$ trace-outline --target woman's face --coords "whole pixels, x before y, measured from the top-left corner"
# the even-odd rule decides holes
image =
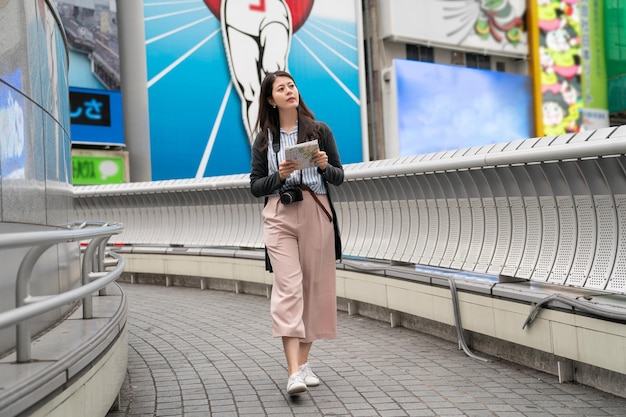
[[[268,100],[270,105],[275,106],[280,110],[297,109],[299,102],[299,95],[298,90],[294,82],[291,78],[284,76],[278,76],[274,81],[272,87],[272,97]]]

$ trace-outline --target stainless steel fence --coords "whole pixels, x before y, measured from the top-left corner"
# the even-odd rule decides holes
[[[626,294],[626,126],[552,137],[535,138],[416,156],[346,165],[346,183],[331,189],[343,238],[345,255],[515,277],[536,281]],[[105,218],[124,223],[127,230],[111,239],[113,243],[136,245],[211,246],[262,248],[261,200],[250,194],[248,174],[203,179],[168,181],[76,188],[74,201],[76,218]]]
[[[15,292],[16,308],[0,314],[0,329],[16,325],[16,354],[18,363],[28,362],[31,358],[31,332],[29,319],[48,312],[59,307],[82,299],[83,318],[92,318],[92,303],[91,294],[102,289],[120,276],[123,271],[125,263],[123,258],[117,254],[106,250],[106,244],[110,237],[123,231],[125,225],[100,222],[86,222],[69,225],[67,230],[40,231],[0,234],[0,250],[27,247],[31,247],[21,261],[16,280],[16,288]],[[43,295],[34,295],[29,292],[33,269],[39,257],[52,246],[67,242],[82,242],[86,244],[83,256],[81,273],[82,285],[59,294]],[[105,270],[110,267],[115,267],[110,271]]]

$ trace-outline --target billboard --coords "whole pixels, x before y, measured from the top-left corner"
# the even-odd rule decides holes
[[[72,172],[74,185],[88,185],[115,184],[128,182],[127,154],[118,152],[108,152],[74,151],[72,155]]]
[[[122,102],[121,93],[116,91],[70,87],[69,91],[70,105],[70,128],[72,143],[79,144],[123,146],[124,140]]]
[[[19,67],[14,72],[2,75],[2,80],[8,83],[0,82],[0,178],[21,179],[25,177],[25,166],[27,142],[26,137],[26,120],[24,116],[25,110],[24,98],[22,94],[16,92],[11,86],[15,88],[19,91],[22,87],[22,71]]]
[[[363,86],[361,42],[359,38],[360,2],[353,0],[336,1],[328,0],[253,0],[192,0],[176,2],[158,2],[145,0],[144,4],[153,180],[201,177],[245,173],[250,171],[250,145],[256,117],[259,85],[266,72],[281,69],[287,70],[294,76],[302,97],[318,119],[327,123],[333,131],[343,163],[362,162],[367,151],[363,131],[361,101]]]
[[[528,54],[528,41],[525,26],[526,0],[502,0],[494,1],[462,0],[383,0],[379,2],[381,15],[380,33],[381,37],[408,43],[418,43],[446,48],[461,49],[474,52],[519,58],[526,58]]]
[[[408,156],[450,150],[527,138],[531,137],[534,124],[532,102],[532,81],[528,76],[448,65],[396,59],[394,64],[397,87],[397,100],[399,156]]]
[[[153,180],[189,178],[249,172],[251,131],[256,119],[256,92],[262,76],[268,70],[285,69],[294,75],[303,98],[319,120],[326,122],[333,129],[344,164],[363,161],[367,154],[364,113],[361,107],[364,85],[360,31],[360,0],[302,0],[184,0],[163,2],[143,0],[147,65],[151,159]],[[116,2],[111,0],[55,0],[70,43],[70,86],[91,90],[91,94],[101,93],[102,104],[109,97],[115,112],[120,81]],[[122,144],[121,136],[93,136],[94,132],[103,131],[93,119],[85,119],[83,111],[82,124],[72,124],[72,143]]]
[[[541,100],[537,101],[541,109],[541,123],[537,124],[538,136],[546,135],[550,136],[601,128],[609,125],[604,47],[602,0],[533,0],[532,8],[536,8],[536,13],[530,13],[537,18],[529,24],[538,34],[537,51],[533,51],[534,61],[539,68],[540,86]]]
[[[120,72],[116,6],[116,2],[109,0],[55,0],[68,40],[70,60],[69,70],[70,122],[70,137],[72,144],[125,147],[123,127],[122,99],[120,89]]]
[[[626,37],[626,4],[620,0],[604,0],[604,16],[605,46],[608,82],[608,97],[609,113],[626,112],[626,45],[623,41]]]
[[[119,44],[118,40],[116,4],[116,0],[56,0],[55,2],[66,33],[70,49],[69,81],[71,86],[97,89],[120,90]]]

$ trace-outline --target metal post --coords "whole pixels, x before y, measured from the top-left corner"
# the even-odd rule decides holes
[[[103,272],[105,269],[105,262],[104,262],[107,240],[109,239],[103,239],[99,244],[96,253],[96,257],[94,261],[97,266],[97,272]],[[107,296],[106,287],[99,290],[99,296]]]
[[[32,247],[21,262],[18,272],[16,284],[16,296],[15,300],[16,308],[26,305],[30,297],[30,281],[35,264],[42,254],[53,245],[50,244]],[[30,321],[26,320],[16,325],[16,349],[17,363],[24,363],[31,360],[31,338]]]
[[[97,247],[98,246],[94,243],[95,239],[92,239],[87,246],[84,253],[83,258],[82,270],[81,273],[82,285],[85,285],[89,283],[89,275],[93,269],[93,255]],[[83,300],[83,319],[89,319],[93,318],[93,310],[92,295],[88,294]]]
[[[90,277],[92,272],[94,272],[94,263],[96,259],[96,250],[100,247],[101,243],[106,242],[109,238],[109,236],[100,236],[102,237],[93,238],[88,244],[83,257],[82,272],[82,285],[89,284],[91,280]],[[92,295],[90,294],[83,299],[83,319],[89,319],[93,318],[93,304]]]
[[[373,35],[372,31],[371,14],[371,9],[372,5],[370,0],[365,0],[363,3],[363,10],[365,21],[365,40],[367,47],[366,55],[367,65],[366,64],[367,71],[366,75],[367,87],[368,103],[366,103],[369,115],[368,116],[371,127],[369,132],[370,136],[370,160],[378,160],[378,153],[377,124],[375,107],[376,105],[375,100],[373,78],[374,71],[373,64],[373,53],[372,49],[373,45],[372,39]]]
[[[116,0],[117,12],[121,83],[124,123],[124,131],[125,141],[129,153],[130,179],[134,182],[152,180],[151,163],[148,97],[147,62],[146,57],[143,0]]]

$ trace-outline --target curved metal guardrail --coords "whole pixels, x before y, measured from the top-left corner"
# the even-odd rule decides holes
[[[16,354],[18,363],[24,363],[31,360],[31,333],[28,320],[39,315],[83,298],[83,318],[92,318],[92,305],[91,294],[101,289],[119,277],[123,271],[125,262],[121,256],[112,252],[107,253],[114,259],[105,260],[105,246],[108,239],[115,234],[121,233],[124,229],[124,224],[111,224],[103,222],[86,222],[70,225],[68,230],[59,230],[0,234],[0,250],[21,247],[32,247],[21,261],[16,282],[16,309],[0,313],[0,329],[16,325]],[[82,263],[82,286],[57,295],[33,296],[30,292],[30,282],[33,269],[40,256],[55,244],[89,240],[84,253]],[[107,273],[104,269],[109,266],[115,266],[114,270]]]
[[[626,289],[626,131],[626,126],[555,137],[535,138],[416,156],[346,165],[345,170],[346,183],[332,189],[346,257],[387,261],[391,264],[406,264],[443,271],[450,270],[466,274],[474,273],[623,294]],[[261,199],[254,198],[249,191],[249,176],[244,174],[200,179],[75,188],[76,216],[80,218],[111,218],[125,223],[129,229],[117,237],[117,243],[142,246],[225,247],[262,248]],[[469,356],[475,357],[464,341],[454,278],[445,281],[451,290],[459,344]],[[604,317],[603,310],[579,300],[590,313]],[[535,307],[550,305],[551,299]]]
[[[527,280],[625,294],[626,287],[626,126],[552,137],[535,138],[416,156],[346,165],[346,183],[331,190],[338,214],[345,255],[519,278]],[[75,189],[75,217],[80,218],[110,218],[127,224],[126,231],[111,240],[116,243],[135,245],[262,248],[261,199],[254,198],[249,191],[249,176],[244,174],[200,179],[83,187]]]

